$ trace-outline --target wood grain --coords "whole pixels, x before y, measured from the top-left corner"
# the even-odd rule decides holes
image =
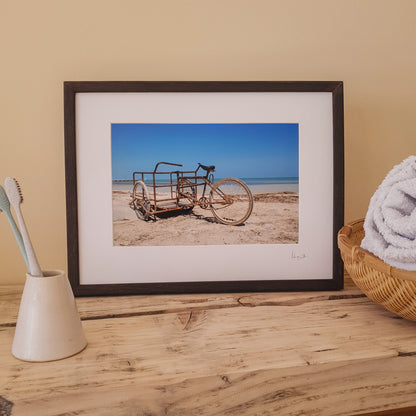
[[[416,415],[416,407],[412,406],[413,407],[408,407],[399,409],[389,410],[384,411],[367,413],[358,415],[356,416],[412,416]]]
[[[16,306],[20,291],[0,289],[0,308],[3,323],[0,327],[0,396],[12,405],[11,415],[51,416],[88,415],[106,416],[113,415],[212,415],[347,416],[416,406],[416,349],[414,339],[415,323],[401,319],[363,297],[358,289],[350,287],[342,292],[159,296],[77,299],[84,321],[83,325],[89,345],[82,353],[64,360],[45,363],[29,363],[16,360],[10,353],[14,330],[12,309],[6,300],[14,299],[11,303]]]
[[[277,305],[288,303],[304,303],[315,299],[324,300],[340,297],[365,297],[362,293],[352,282],[350,278],[345,277],[345,289],[341,292],[307,292],[287,293],[283,292],[214,294],[152,295],[108,297],[86,297],[76,298],[78,309],[82,320],[95,319],[106,319],[118,317],[136,316],[148,314],[174,313],[188,310],[205,309],[213,309],[246,306]],[[0,327],[15,326],[23,287],[19,285],[0,286]]]

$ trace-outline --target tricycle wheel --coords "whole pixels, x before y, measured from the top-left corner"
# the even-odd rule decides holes
[[[133,190],[133,195],[132,206],[138,218],[145,221],[148,221],[150,217],[150,212],[151,206],[149,200],[149,196],[148,191],[146,186],[141,180],[135,183]]]

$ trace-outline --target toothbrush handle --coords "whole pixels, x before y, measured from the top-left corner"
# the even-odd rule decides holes
[[[19,206],[18,209],[15,209],[16,214],[20,228],[24,244],[26,251],[29,264],[29,271],[32,276],[38,276],[40,277],[44,275],[41,270],[38,262],[32,245],[30,239],[23,217]]]
[[[30,274],[30,267],[24,244],[21,233],[20,232],[18,228],[10,211],[11,210],[6,210],[8,211],[5,211],[7,218],[11,227],[20,249],[29,272]]]

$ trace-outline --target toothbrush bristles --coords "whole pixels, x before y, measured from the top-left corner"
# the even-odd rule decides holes
[[[14,177],[13,179],[15,182],[17,186],[18,191],[20,196],[20,203],[23,203],[23,194],[19,183]]]

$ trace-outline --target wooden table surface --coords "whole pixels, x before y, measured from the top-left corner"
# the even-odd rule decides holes
[[[0,286],[0,415],[49,416],[92,415],[96,416],[205,415],[225,415],[332,416],[380,413],[384,415],[416,415],[416,409],[408,409],[416,404],[416,323],[401,319],[368,300],[348,279],[345,290],[337,292],[214,294],[80,298],[77,302],[88,344],[84,351],[68,359],[44,363],[21,362],[10,354],[22,287]],[[398,407],[406,410],[393,412]]]

